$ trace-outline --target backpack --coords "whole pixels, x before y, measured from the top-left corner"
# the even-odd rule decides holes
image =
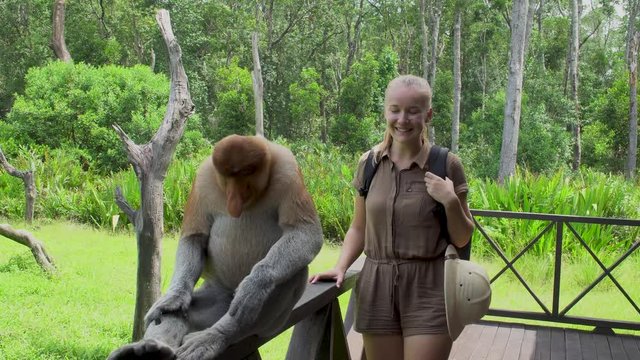
[[[449,148],[433,145],[430,151],[428,161],[430,171],[444,179],[446,176],[446,165]],[[366,199],[373,178],[377,170],[379,164],[375,160],[375,152],[371,150],[366,160],[363,176],[364,182],[363,186],[358,190],[359,194]],[[447,227],[446,213],[444,207],[441,203],[437,203],[434,211],[434,215],[439,221],[441,229],[441,236],[445,238],[449,244],[451,242]],[[471,238],[467,244],[461,248],[456,247],[460,259],[465,260],[469,260],[471,251]]]

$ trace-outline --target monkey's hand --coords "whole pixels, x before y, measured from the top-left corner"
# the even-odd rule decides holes
[[[191,292],[185,291],[169,291],[152,305],[150,309],[147,313],[144,319],[146,329],[153,321],[159,322],[162,315],[167,313],[180,312],[186,319],[187,311],[191,301]]]
[[[258,315],[261,311],[264,304],[275,287],[274,282],[267,275],[260,272],[252,272],[250,276],[245,277],[239,285],[231,302],[228,314],[232,317],[239,320],[244,323],[251,323],[256,321]]]
[[[227,337],[222,334],[213,328],[210,328],[205,330],[192,333],[185,336],[183,344],[176,350],[176,358],[179,360],[203,360],[212,359],[219,355],[228,346]]]

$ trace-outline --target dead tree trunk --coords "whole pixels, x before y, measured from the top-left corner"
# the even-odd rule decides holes
[[[258,47],[258,33],[254,32],[252,36],[252,48],[254,68],[252,75],[253,79],[253,86],[255,110],[256,132],[257,135],[264,136],[264,120],[263,107],[264,87],[261,70]]]
[[[0,150],[0,165],[11,175],[22,179],[24,183],[26,204],[25,213],[25,219],[27,223],[32,223],[34,216],[34,207],[35,201],[37,194],[34,178],[33,169],[25,171],[21,171],[14,168],[6,159],[1,149]]]
[[[65,0],[54,0],[52,19],[53,28],[50,46],[59,60],[66,62],[71,62],[72,60],[70,53],[67,49],[64,34],[65,12]]]
[[[8,238],[30,248],[35,259],[39,266],[48,274],[53,274],[56,270],[52,257],[48,255],[42,242],[37,239],[30,233],[24,230],[19,230],[13,229],[9,224],[0,224],[0,235]]]
[[[116,196],[116,201],[135,226],[138,248],[138,261],[136,302],[134,319],[133,340],[136,341],[143,337],[144,329],[144,315],[161,294],[161,242],[163,234],[163,181],[179,140],[182,136],[187,119],[195,110],[188,89],[188,80],[181,61],[181,50],[172,30],[168,10],[159,10],[156,18],[169,52],[170,62],[171,84],[168,104],[163,122],[151,142],[143,145],[136,145],[117,124],[113,125],[125,147],[140,184],[141,198],[140,210],[135,211],[128,206],[122,197]]]

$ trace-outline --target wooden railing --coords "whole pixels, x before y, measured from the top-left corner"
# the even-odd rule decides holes
[[[348,319],[349,328],[345,328],[338,300],[338,296],[352,289],[360,272],[361,263],[357,262],[347,273],[341,287],[337,288],[334,282],[319,282],[315,284],[308,284],[306,289],[301,298],[295,306],[286,323],[278,333],[266,338],[255,336],[249,337],[238,343],[231,346],[217,359],[232,360],[241,359],[246,360],[260,359],[258,348],[290,327],[294,326],[286,357],[287,360],[340,360],[349,359],[349,351],[346,338],[346,334],[353,321]]]
[[[640,245],[640,238],[634,239],[631,246],[610,265],[606,266],[585,241],[572,224],[594,224],[628,226],[640,228],[640,220],[633,220],[561,215],[478,210],[472,210],[476,229],[506,265],[492,277],[492,283],[509,271],[513,273],[527,291],[541,308],[539,312],[490,308],[488,315],[503,317],[593,326],[599,331],[611,332],[612,328],[640,330],[640,322],[572,316],[566,315],[578,302],[606,277],[611,280],[636,311],[640,315],[640,309],[625,289],[613,276],[612,271],[627,259]],[[354,314],[354,297],[352,293],[344,321],[343,321],[337,297],[353,288],[362,266],[363,260],[359,259],[350,269],[342,286],[338,289],[333,282],[308,284],[305,292],[294,308],[282,331],[294,326],[286,357],[287,360],[338,360],[362,358],[362,348],[361,337],[352,330]],[[563,247],[564,232],[568,231],[591,256],[603,272],[564,308],[560,309],[560,300]],[[545,235],[555,229],[555,241],[553,291],[551,309],[540,298],[513,265]],[[484,218],[516,219],[548,222],[541,232],[528,242],[511,260],[487,232],[479,219]],[[281,332],[268,338],[250,337],[230,347],[220,358],[228,360],[237,359],[260,359],[258,348]],[[476,236],[474,247],[478,241]]]
[[[640,322],[574,316],[566,315],[577,303],[607,276],[640,316],[640,308],[611,272],[620,266],[640,245],[640,238],[632,239],[632,245],[611,264],[606,266],[572,224],[591,224],[638,227],[640,230],[640,220],[619,219],[565,215],[479,210],[472,210],[476,229],[489,244],[498,256],[504,261],[505,265],[491,280],[492,284],[509,270],[516,277],[542,310],[538,312],[496,309],[492,307],[489,311],[489,315],[504,317],[593,326],[597,329],[607,332],[611,332],[613,328],[634,330],[640,330]],[[554,268],[552,302],[550,309],[531,288],[513,265],[526,253],[547,233],[555,230]],[[560,307],[562,264],[564,236],[567,232],[575,238],[583,249],[592,257],[601,270],[600,275],[578,295],[563,308]],[[518,219],[549,222],[541,232],[529,241],[524,248],[510,260],[497,243],[486,231],[478,219],[484,218]]]

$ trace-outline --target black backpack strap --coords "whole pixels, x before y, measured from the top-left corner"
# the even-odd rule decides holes
[[[363,185],[358,191],[360,196],[366,198],[368,194],[372,180],[378,167],[379,163],[375,161],[375,150],[371,149],[366,160],[364,168],[363,179]]]
[[[446,164],[448,153],[448,148],[433,145],[430,149],[428,159],[430,172],[444,179],[446,178]],[[449,237],[447,225],[446,213],[443,205],[439,201],[433,211],[434,215],[439,221],[441,229],[441,237],[444,237],[449,243]]]
[[[446,178],[446,170],[447,158],[449,150],[445,147],[441,147],[433,144],[429,154],[429,171],[439,176],[444,179]],[[439,221],[441,229],[441,237],[445,238],[447,242],[451,243],[448,231],[446,213],[444,207],[441,203],[438,202],[434,210],[434,215]],[[456,247],[460,259],[469,261],[471,252],[471,240],[470,240],[464,247],[460,248]]]
[[[440,177],[444,179],[446,178],[446,169],[447,157],[449,152],[449,148],[433,145],[430,150],[428,159],[429,165],[429,171]]]

